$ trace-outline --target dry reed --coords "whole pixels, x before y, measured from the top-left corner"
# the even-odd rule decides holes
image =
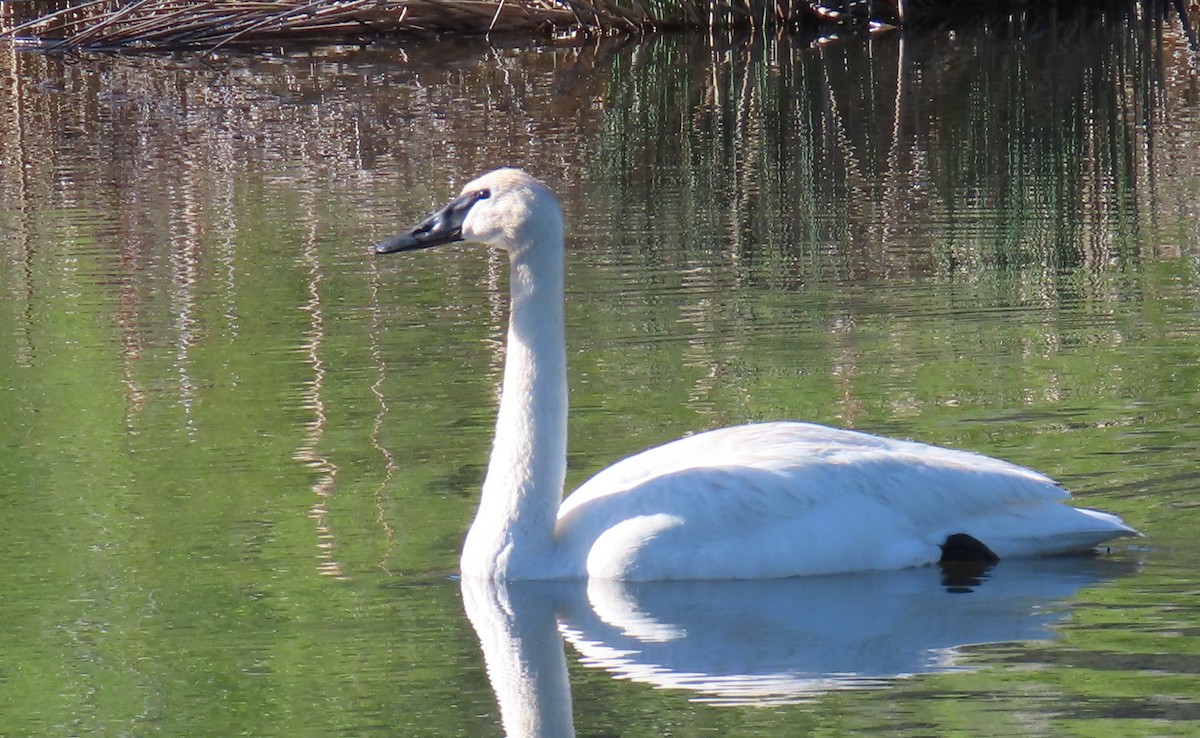
[[[455,32],[504,31],[573,25],[579,21],[568,6],[548,0],[408,0],[84,0],[4,30],[0,36],[30,40],[49,48],[123,47],[127,46],[178,47],[201,46],[212,48],[239,41],[260,41],[267,38],[293,38],[379,36],[400,32]]]
[[[232,43],[260,42],[269,39],[337,39],[385,36],[400,33],[444,33],[541,32],[552,35],[604,34],[615,30],[637,32],[666,27],[692,27],[775,26],[795,24],[807,18],[852,18],[838,8],[846,5],[865,6],[870,0],[828,4],[803,0],[68,0],[67,6],[20,23],[6,17],[0,26],[0,36],[52,49],[132,47],[201,47],[212,49]],[[7,14],[12,14],[12,3],[0,3]]]

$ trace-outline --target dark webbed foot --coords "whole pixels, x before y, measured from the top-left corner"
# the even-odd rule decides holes
[[[981,541],[969,535],[961,533],[956,533],[947,537],[946,541],[941,546],[942,550],[941,563],[954,562],[974,562],[992,564],[999,562],[999,557]]]

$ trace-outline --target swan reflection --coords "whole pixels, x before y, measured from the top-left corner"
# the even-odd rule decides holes
[[[958,579],[935,567],[896,571],[759,581],[641,582],[499,582],[464,578],[462,588],[466,612],[480,640],[506,732],[511,737],[573,735],[570,688],[563,639],[579,654],[581,663],[655,688],[686,690],[692,700],[725,705],[775,705],[806,701],[835,690],[879,688],[911,675],[971,668],[960,660],[960,649],[966,645],[1054,638],[1054,626],[1064,620],[1077,591],[1125,573],[1120,562],[1088,558],[1008,560],[975,578]]]

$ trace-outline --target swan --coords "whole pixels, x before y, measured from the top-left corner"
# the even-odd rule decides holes
[[[456,198],[410,230],[375,246],[376,254],[410,251],[460,241],[477,242],[504,250],[509,256],[511,301],[502,388],[494,439],[477,513],[464,541],[460,563],[462,576],[497,581],[601,578],[620,580],[757,579],[916,567],[958,558],[991,563],[1005,557],[1083,552],[1117,536],[1141,535],[1113,514],[1065,505],[1069,494],[1048,477],[1029,469],[977,454],[802,422],[768,422],[709,430],[637,454],[600,471],[564,500],[568,398],[564,328],[564,222],[559,201],[545,184],[519,169],[502,168],[471,180]]]

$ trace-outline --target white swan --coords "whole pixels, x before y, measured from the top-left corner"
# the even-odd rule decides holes
[[[931,564],[948,557],[982,559],[1083,551],[1121,535],[1139,535],[1114,515],[1064,505],[1068,494],[1047,477],[1028,469],[980,455],[805,423],[776,422],[724,428],[687,437],[630,457],[600,472],[563,501],[566,460],[567,395],[563,305],[564,258],[563,221],[558,200],[545,185],[522,171],[500,168],[467,184],[457,198],[408,232],[374,247],[379,254],[419,249],[457,241],[480,242],[508,251],[511,267],[511,309],[503,384],[494,442],[477,514],[466,538],[461,559],[462,576],[497,580],[601,578],[627,580],[771,578],[862,570],[894,569]]]

